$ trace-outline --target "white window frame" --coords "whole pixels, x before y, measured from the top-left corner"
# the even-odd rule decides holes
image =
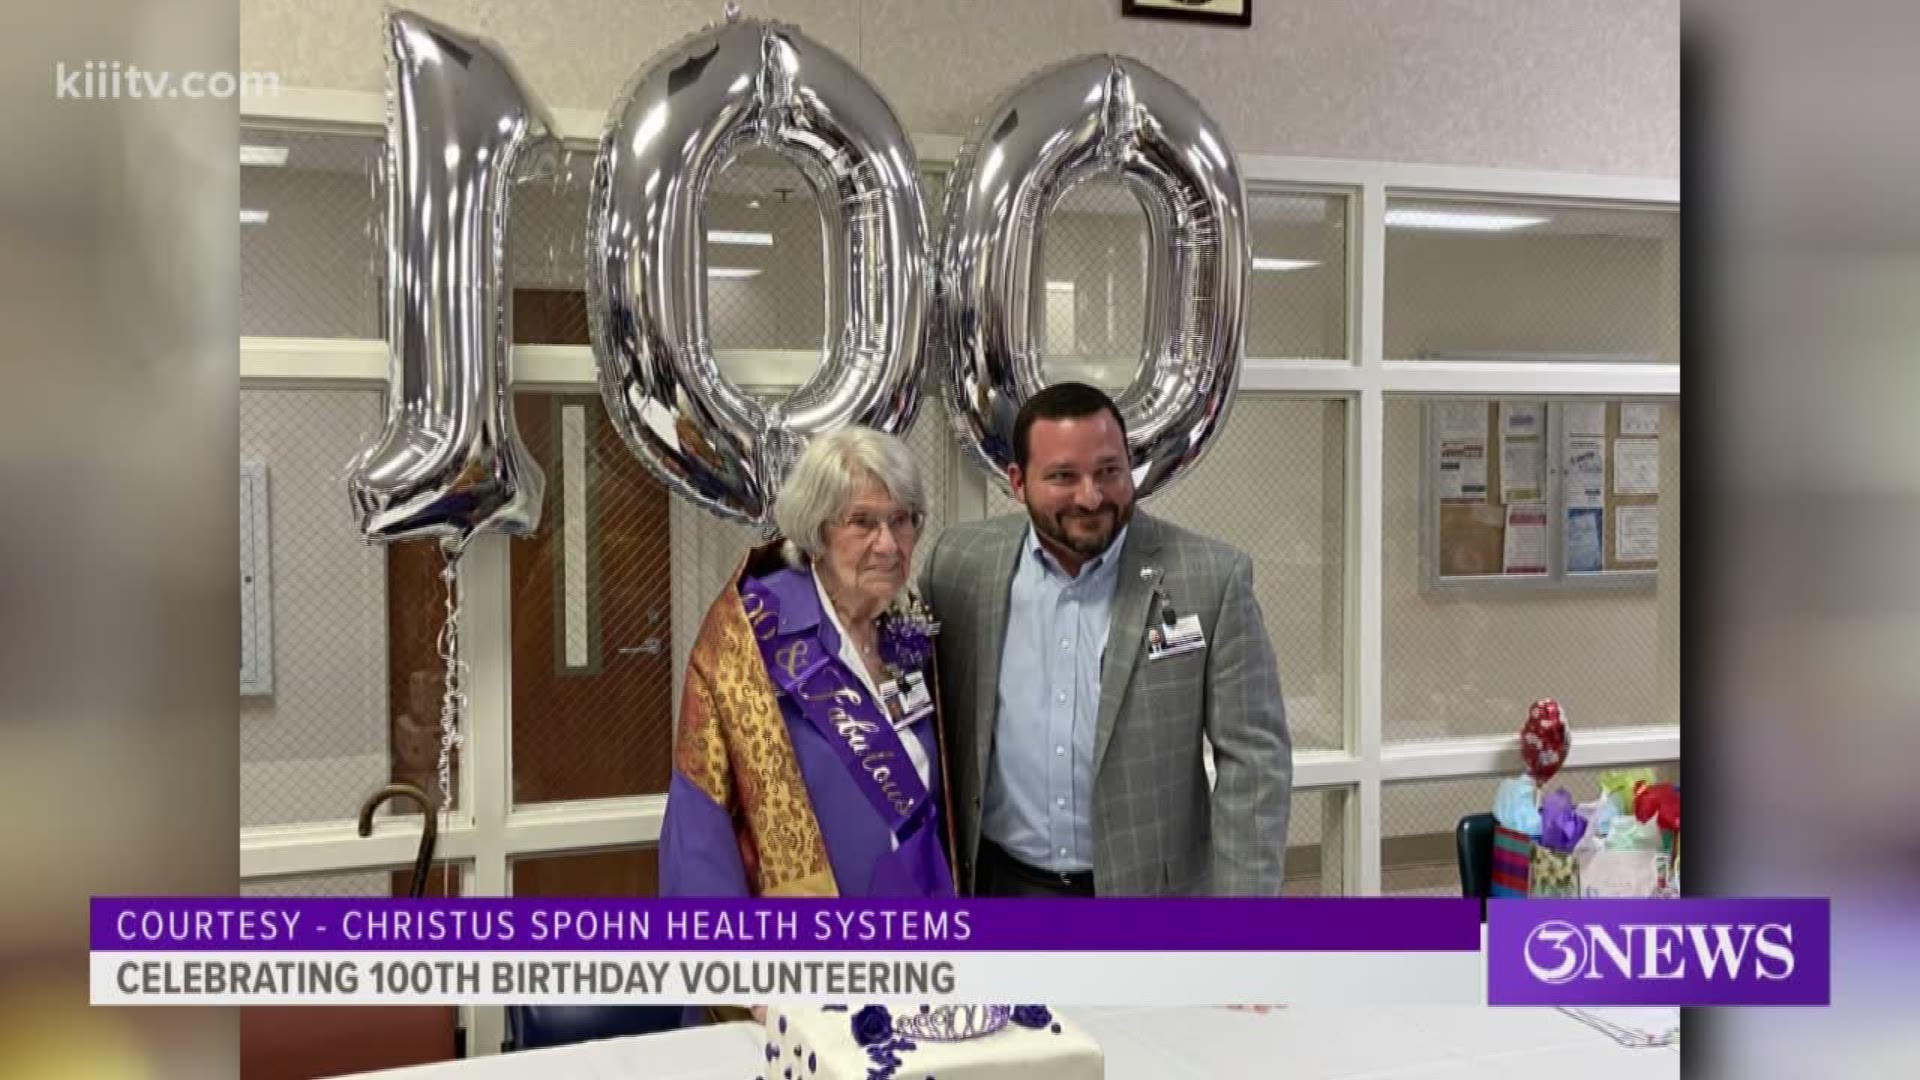
[[[1679,399],[1679,363],[1397,361],[1384,358],[1385,213],[1390,196],[1560,201],[1632,209],[1678,210],[1679,183],[1672,180],[1246,154],[1240,161],[1249,187],[1329,192],[1348,196],[1349,359],[1247,358],[1239,385],[1246,391],[1348,401],[1345,616],[1346,745],[1296,754],[1294,787],[1298,792],[1341,791],[1343,813],[1324,827],[1341,847],[1344,893],[1376,896],[1381,890],[1382,786],[1390,782],[1510,775],[1520,768],[1515,739],[1505,735],[1390,746],[1384,741],[1382,643],[1384,401],[1391,394],[1594,395],[1641,400]],[[513,858],[655,844],[660,833],[664,794],[516,809],[511,804],[508,570],[506,542],[490,535],[470,545],[462,570],[467,598],[463,642],[472,666],[469,731],[456,814],[439,833],[439,857],[463,864],[468,895],[506,895]],[[371,838],[360,838],[351,821],[242,829],[241,879],[256,882],[300,875],[404,868],[413,858],[419,831],[406,818],[380,820]],[[240,379],[244,387],[385,387],[387,350],[380,340],[241,338]],[[375,93],[284,88],[275,96],[242,99],[242,123],[367,135],[381,132],[384,101]],[[1608,767],[1673,762],[1681,757],[1678,725],[1580,732],[1569,766]],[[512,361],[514,385],[590,392],[597,386],[589,347],[515,346]],[[948,520],[976,519],[985,513],[985,478],[965,467],[953,470]],[[492,1053],[500,1044],[502,1012],[492,1007],[468,1010],[469,1054]],[[589,110],[558,110],[557,124],[570,145],[595,145],[604,117]],[[958,156],[959,138],[923,135],[914,140],[923,167],[938,173]],[[739,358],[778,370],[794,358],[770,351]]]

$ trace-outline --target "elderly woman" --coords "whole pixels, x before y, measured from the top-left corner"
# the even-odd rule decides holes
[[[911,558],[925,514],[923,486],[912,454],[900,439],[852,427],[811,441],[773,506],[782,539],[752,550],[708,611],[689,659],[660,849],[660,893],[670,896],[941,897],[953,895],[941,769],[942,749],[929,638],[936,627],[906,592]]]

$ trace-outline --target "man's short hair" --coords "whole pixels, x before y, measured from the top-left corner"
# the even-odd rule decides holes
[[[1077,382],[1060,382],[1045,387],[1026,401],[1017,413],[1013,437],[1014,461],[1023,471],[1027,468],[1030,454],[1030,430],[1037,420],[1058,420],[1091,417],[1104,410],[1112,416],[1125,442],[1127,429],[1118,407],[1109,395],[1094,386]]]

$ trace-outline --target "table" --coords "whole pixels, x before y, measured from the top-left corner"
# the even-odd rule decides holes
[[[1628,1049],[1567,1015],[1552,1010],[1464,1007],[1288,1008],[1261,1015],[1214,1008],[1109,1007],[1059,1009],[1093,1034],[1105,1049],[1108,1080],[1220,1080],[1243,1077],[1273,1077],[1300,1080],[1622,1080],[1644,1077],[1679,1077],[1678,1047]],[[366,1074],[384,1080],[670,1080],[750,1080],[764,1064],[764,1040],[758,1024],[736,1023]]]

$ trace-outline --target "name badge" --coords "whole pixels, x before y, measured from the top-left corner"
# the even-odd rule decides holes
[[[884,707],[896,728],[911,724],[933,712],[933,699],[923,673],[911,672],[898,680],[890,680],[880,685]]]
[[[1147,648],[1149,660],[1157,660],[1205,648],[1207,643],[1197,615],[1190,615],[1177,619],[1172,625],[1157,623],[1148,628]]]

